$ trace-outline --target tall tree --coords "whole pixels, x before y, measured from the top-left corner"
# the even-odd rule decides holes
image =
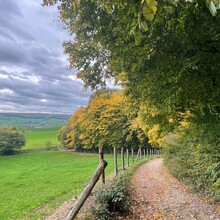
[[[102,145],[104,148],[115,147],[113,146],[120,147],[122,146],[127,147],[132,147],[137,148],[147,144],[147,138],[142,130],[139,125],[134,126],[137,114],[136,116],[137,109],[131,108],[123,94],[122,91],[103,91],[98,92],[91,97],[88,106],[84,108],[81,108],[74,112],[67,125],[61,129],[59,133],[60,140],[62,143],[62,137],[64,137],[64,142],[66,147],[75,148],[97,148]]]
[[[190,176],[190,181],[198,185],[202,185],[212,189],[212,193],[218,196],[220,183],[219,178],[219,139],[219,135],[220,112],[220,31],[219,0],[178,0],[174,1],[168,0],[112,0],[72,0],[49,1],[45,0],[45,4],[58,2],[61,17],[70,33],[74,36],[72,41],[64,43],[65,51],[69,56],[71,67],[79,69],[78,76],[84,81],[86,87],[97,88],[104,85],[108,78],[113,77],[125,87],[127,96],[141,108],[138,114],[138,122],[140,126],[150,138],[150,142],[155,146],[162,145],[167,149],[169,162],[173,168],[178,169],[178,175],[186,179]],[[109,128],[114,125],[115,118],[111,122],[104,124],[100,127],[94,122],[93,127],[99,129],[99,135],[104,127]],[[110,116],[114,113],[114,108],[105,112]],[[201,134],[209,134],[205,141]],[[122,116],[118,122],[122,123],[124,118]],[[97,140],[102,139],[96,134]],[[204,175],[208,178],[204,182]],[[189,156],[188,149],[191,153]]]
[[[174,114],[178,111],[184,112],[189,109],[195,112],[210,111],[214,114],[219,111],[219,73],[218,75],[219,64],[218,60],[219,54],[219,18],[217,10],[214,17],[207,9],[207,5],[211,11],[216,1],[206,1],[202,0],[188,1],[183,0],[173,1],[165,0],[157,1],[153,0],[139,1],[108,1],[94,0],[96,1],[76,0],[73,1],[63,0],[61,1],[44,1],[46,4],[59,2],[59,6],[61,18],[65,23],[70,34],[74,36],[74,40],[64,43],[65,51],[69,56],[70,66],[79,70],[78,77],[84,80],[86,86],[90,86],[93,88],[104,85],[106,80],[111,77],[120,77],[120,73],[124,73],[128,93],[140,101],[148,99],[148,104],[167,114]],[[204,25],[199,25],[202,20]]]

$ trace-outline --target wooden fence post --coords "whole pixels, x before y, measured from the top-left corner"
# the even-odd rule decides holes
[[[126,150],[127,154],[127,167],[129,167],[129,150],[128,149]]]
[[[103,146],[100,146],[99,149],[99,155],[100,161],[105,159],[104,158]],[[103,169],[102,178],[102,183],[105,184],[105,172]]]
[[[90,194],[93,188],[99,179],[99,178],[103,172],[103,171],[107,165],[107,162],[103,160],[101,160],[100,163],[97,168],[95,172],[90,180],[88,184],[85,188],[84,190],[79,197],[73,207],[70,211],[67,217],[66,216],[66,220],[73,220],[76,216],[86,200]]]
[[[118,148],[114,147],[114,163],[115,175],[118,176],[118,170],[117,157],[117,149]]]
[[[136,163],[138,161],[140,152],[140,149],[138,149],[136,160]]]
[[[132,147],[132,163],[134,163],[134,151]]]
[[[146,152],[144,148],[143,152],[144,150],[144,159],[146,159]]]
[[[147,158],[149,155],[149,150],[147,148]]]
[[[125,170],[124,157],[124,147],[121,148],[121,152],[122,166],[122,170]]]

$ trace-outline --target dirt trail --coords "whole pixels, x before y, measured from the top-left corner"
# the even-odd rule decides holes
[[[175,220],[179,219],[184,220],[220,220],[220,209],[219,205],[210,204],[206,199],[192,193],[190,191],[186,186],[178,181],[173,177],[169,173],[163,164],[163,160],[161,158],[157,158],[146,163],[137,169],[131,180],[132,189],[132,197],[133,201],[132,210],[133,214],[129,218],[134,220]]]
[[[164,166],[162,158],[157,158],[146,163],[139,167],[132,177],[131,181],[132,191],[131,198],[133,202],[131,208],[133,214],[126,217],[126,219],[133,220],[220,220],[220,204],[216,205],[210,203],[207,199],[192,193],[187,187],[172,176]],[[42,219],[46,220],[64,220],[69,211],[74,203],[74,201],[69,201],[59,207],[49,216]],[[92,201],[95,199],[91,196],[89,200],[81,212],[77,219],[81,220],[86,219],[84,215],[91,206]],[[123,217],[119,217],[119,219],[124,219]]]

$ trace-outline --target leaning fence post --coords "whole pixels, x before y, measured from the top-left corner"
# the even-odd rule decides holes
[[[99,178],[103,172],[103,171],[107,165],[107,162],[105,160],[101,160],[100,163],[97,168],[95,172],[90,180],[88,184],[85,188],[84,190],[79,197],[73,207],[70,211],[66,218],[66,220],[73,220],[76,216],[86,200],[89,196],[93,188],[99,179]]]

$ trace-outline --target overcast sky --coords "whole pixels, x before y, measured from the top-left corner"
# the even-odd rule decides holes
[[[62,42],[70,38],[67,33],[62,27],[62,23],[57,20],[58,14],[56,6],[50,7],[41,7],[42,0],[0,0],[0,112],[39,112],[62,113],[71,113],[79,107],[87,104],[91,91],[83,92],[83,83],[76,79],[74,71],[67,70],[68,66],[67,58],[63,53]]]

